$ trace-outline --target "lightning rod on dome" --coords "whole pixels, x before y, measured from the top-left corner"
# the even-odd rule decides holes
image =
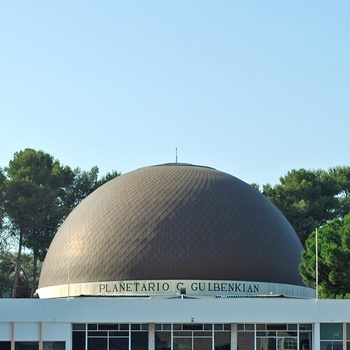
[[[177,148],[175,148],[176,154],[176,165],[178,161],[177,151]]]

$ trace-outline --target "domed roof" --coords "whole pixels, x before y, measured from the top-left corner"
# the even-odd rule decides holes
[[[133,280],[172,280],[184,279],[207,280],[242,280],[303,285],[298,268],[301,256],[302,246],[294,230],[279,210],[256,189],[235,177],[208,167],[180,164],[166,164],[142,168],[113,179],[96,190],[81,202],[71,213],[57,232],[46,256],[40,278],[39,288],[74,283]]]

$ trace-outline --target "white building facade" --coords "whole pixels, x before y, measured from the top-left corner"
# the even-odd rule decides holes
[[[346,350],[350,341],[350,301],[340,300],[297,299],[276,297],[188,299],[180,295],[174,299],[110,298],[24,299],[0,299],[0,350],[181,350],[300,350]]]

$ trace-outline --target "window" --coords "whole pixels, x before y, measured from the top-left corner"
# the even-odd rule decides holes
[[[155,324],[155,349],[158,350],[171,350],[171,324]]]
[[[256,345],[257,349],[262,350],[298,350],[298,339],[297,324],[257,324],[256,341]]]
[[[11,342],[9,341],[0,341],[0,350],[11,350]]]
[[[343,324],[341,323],[328,323],[326,324],[320,324],[320,346],[321,350],[343,350]]]
[[[255,325],[248,323],[250,324],[238,324],[237,327],[237,341],[238,349],[241,350],[253,350],[254,348],[254,335]],[[264,330],[266,329],[266,325],[256,325],[257,326],[256,327],[260,326],[260,329]]]
[[[65,350],[65,342],[63,341],[54,341],[48,342],[50,341],[44,341],[43,344],[43,350]]]
[[[29,341],[25,342],[21,341],[22,342],[15,342],[15,350],[39,350],[39,342],[33,341]]]
[[[347,349],[350,349],[350,325],[349,322],[346,326],[346,330],[347,334],[346,337],[347,345]]]
[[[102,324],[93,323],[89,324],[72,324],[72,335],[73,341],[72,350],[127,350],[131,347],[131,350],[148,350],[148,324],[129,324],[125,323],[119,324],[109,324],[104,323]],[[66,350],[57,348],[58,349],[47,349],[50,350]]]

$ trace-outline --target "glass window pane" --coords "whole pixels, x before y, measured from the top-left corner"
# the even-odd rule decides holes
[[[129,332],[127,331],[110,331],[109,333],[110,337],[129,337]]]
[[[105,338],[88,338],[88,350],[107,350],[107,339]]]
[[[194,331],[193,334],[193,336],[198,337],[211,337],[212,333],[211,331]]]
[[[297,343],[297,338],[291,337],[283,337],[278,339],[278,350],[298,350]]]
[[[174,337],[192,337],[192,332],[190,331],[177,331],[173,333]]]
[[[214,335],[214,349],[217,350],[230,350],[230,338],[231,334],[228,332],[215,332]],[[240,348],[242,347],[238,346],[239,349],[242,349]]]
[[[287,331],[277,331],[277,337],[281,338],[284,337],[295,337],[296,339],[297,335],[297,332]]]
[[[312,348],[312,333],[310,332],[300,332],[299,335],[299,349],[302,350],[311,350]]]
[[[343,350],[343,342],[337,341],[321,341],[320,344],[320,349],[323,350]]]
[[[194,338],[193,341],[193,350],[212,350],[212,339],[210,338]]]
[[[38,350],[39,348],[39,342],[31,342],[27,341],[29,342],[15,342],[15,350]]]
[[[129,346],[129,339],[127,338],[110,338],[109,341],[109,350],[128,350]]]
[[[9,341],[0,341],[0,350],[11,350],[11,342]]]
[[[183,324],[183,330],[202,330],[203,328],[203,324]]]
[[[272,331],[267,332],[259,331],[260,332],[256,332],[257,337],[276,337],[276,332]]]
[[[65,342],[63,341],[55,341],[51,342],[45,341],[43,343],[43,350],[65,350]]]
[[[148,350],[148,332],[135,332],[135,331],[131,333],[131,349],[134,350]]]
[[[162,331],[164,332],[155,332],[155,349],[158,350],[170,350],[171,348],[171,332],[166,332]]]
[[[86,342],[85,335],[87,333],[83,332],[75,332],[77,331],[73,332],[72,343],[72,350],[85,350],[85,340]]]
[[[238,349],[241,350],[254,350],[254,332],[238,332],[237,335],[237,339]]]
[[[173,341],[173,349],[176,350],[192,350],[192,338],[174,338]]]
[[[118,330],[118,324],[98,324],[98,329],[101,330]]]
[[[285,324],[267,324],[267,330],[287,330],[287,325]]]
[[[276,338],[257,338],[256,343],[257,341],[257,349],[262,350],[276,350]]]
[[[84,330],[86,329],[86,325],[84,324],[73,324],[72,327],[73,330]]]
[[[330,323],[326,324],[324,323],[320,325],[320,339],[323,340],[328,340],[332,341],[337,340],[342,340],[343,338],[343,325],[340,323]]]
[[[107,331],[89,331],[88,333],[88,337],[107,337]]]

